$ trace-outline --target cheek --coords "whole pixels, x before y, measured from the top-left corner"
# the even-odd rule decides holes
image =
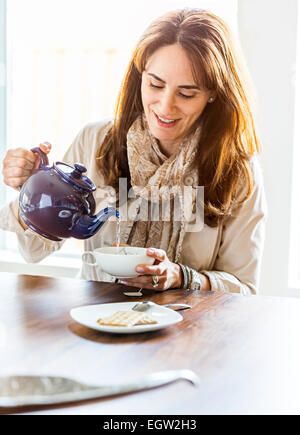
[[[204,110],[206,106],[206,101],[204,101],[202,102],[189,107],[187,111],[186,110],[186,115],[193,119],[193,120],[199,118]]]
[[[151,103],[151,96],[149,92],[149,91],[146,86],[142,84],[141,90],[141,94],[142,102],[144,110],[146,110],[148,105]]]

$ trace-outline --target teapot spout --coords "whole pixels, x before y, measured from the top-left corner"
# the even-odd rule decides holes
[[[106,221],[110,216],[115,216],[119,219],[119,214],[118,210],[113,207],[107,207],[102,210],[94,216],[87,215],[83,215],[78,219],[76,223],[72,229],[71,236],[78,239],[87,239],[91,237],[96,234],[101,227]]]

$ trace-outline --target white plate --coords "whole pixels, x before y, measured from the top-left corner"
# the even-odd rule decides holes
[[[90,305],[73,308],[70,312],[71,317],[80,324],[102,332],[123,334],[132,333],[140,333],[150,331],[158,330],[174,324],[182,320],[182,316],[177,312],[176,312],[171,309],[157,305],[147,310],[147,314],[151,315],[159,323],[147,325],[139,325],[131,327],[126,327],[106,326],[98,324],[97,321],[100,317],[105,317],[110,315],[119,310],[131,310],[136,303],[137,302],[124,302],[120,303],[113,303]]]

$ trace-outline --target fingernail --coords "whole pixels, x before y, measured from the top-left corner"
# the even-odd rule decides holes
[[[152,254],[154,253],[154,249],[150,249],[152,248],[148,249],[148,251],[151,255]]]
[[[144,269],[141,267],[136,267],[136,271],[142,273],[140,272],[144,272]]]
[[[123,280],[119,280],[119,284],[120,283],[124,285],[128,285],[128,282]]]

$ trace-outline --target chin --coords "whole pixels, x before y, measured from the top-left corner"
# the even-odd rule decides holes
[[[150,130],[152,134],[155,138],[157,140],[160,142],[166,141],[173,140],[173,138],[172,136],[163,134],[155,129],[151,129],[150,127]]]
[[[151,122],[149,123],[148,121],[149,128],[152,134],[156,139],[161,140],[173,140],[177,135],[173,133],[175,132],[166,131],[162,128],[157,127],[157,125]]]

